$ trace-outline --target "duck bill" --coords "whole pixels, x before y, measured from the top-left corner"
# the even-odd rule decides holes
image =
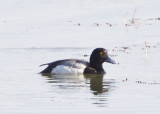
[[[106,62],[113,64],[116,64],[116,62],[109,57],[107,57],[106,60]]]

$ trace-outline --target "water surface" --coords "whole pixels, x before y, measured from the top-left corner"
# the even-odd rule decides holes
[[[160,93],[159,89],[160,85],[160,68],[159,63],[160,53],[160,34],[159,30],[160,26],[159,7],[159,0],[143,0],[139,1],[135,0],[131,1],[121,0],[116,1],[104,0],[89,0],[85,1],[81,0],[69,0],[69,2],[56,0],[52,1],[48,0],[30,1],[21,1],[15,0],[11,2],[6,0],[7,1],[0,1],[0,61],[1,65],[0,74],[0,113],[6,114],[13,113],[19,114],[26,113],[56,113],[60,114],[87,113],[98,114],[102,113],[141,114],[160,114],[159,104],[160,106]],[[107,49],[109,54],[118,64],[114,65],[106,63],[103,64],[106,74],[102,75],[61,75],[43,76],[38,73],[47,66],[39,67],[39,65],[61,59],[68,59],[72,58],[89,60],[89,57],[93,49],[98,47],[102,47]]]

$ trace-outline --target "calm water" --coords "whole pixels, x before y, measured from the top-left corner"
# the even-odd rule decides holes
[[[71,58],[69,57],[88,59],[88,57],[84,57],[83,54],[88,54],[92,49],[88,48],[84,49],[78,48],[70,48],[62,49],[64,48],[41,49],[1,49],[0,53],[1,55],[1,63],[3,66],[0,71],[1,71],[1,78],[0,82],[1,86],[0,91],[0,112],[5,113],[45,113],[43,112],[52,113],[107,113],[105,112],[112,113],[159,113],[160,95],[159,89],[160,85],[160,81],[159,74],[160,74],[158,62],[157,61],[159,57],[154,55],[149,54],[147,59],[141,48],[142,53],[142,57],[134,50],[138,50],[138,45],[137,49],[122,51],[118,48],[114,48],[119,51],[110,52],[110,56],[114,59],[121,63],[118,65],[113,65],[104,63],[104,67],[107,73],[106,75],[91,75],[87,76],[81,75],[63,75],[43,76],[37,73],[45,67],[37,67],[42,63],[50,61],[49,59],[57,60],[63,54],[66,58]],[[149,50],[155,54],[160,51],[159,45],[158,43],[156,48],[152,48]],[[44,52],[48,54],[46,56]]]
[[[1,1],[0,8],[0,61],[1,65],[0,72],[0,113],[7,114],[12,113],[21,114],[36,113],[40,114],[47,113],[69,114],[82,113],[86,114],[90,113],[95,114],[109,113],[128,114],[159,114],[160,112],[159,105],[160,107],[160,64],[159,60],[160,56],[160,34],[159,30],[160,26],[159,7],[159,0],[126,1],[120,0],[116,1],[104,0],[99,1],[95,0],[91,1],[71,0],[68,2],[56,0],[51,2],[50,0],[44,1],[42,0],[34,2],[30,1],[22,1],[14,0],[13,2],[7,1]],[[61,75],[43,76],[38,73],[46,67],[39,67],[39,65],[61,59],[72,58],[89,60],[89,57],[92,51],[95,47],[104,47],[109,51],[109,55],[119,64],[115,65],[104,63],[103,66],[107,73],[104,75]],[[7,5],[12,9],[5,9]]]

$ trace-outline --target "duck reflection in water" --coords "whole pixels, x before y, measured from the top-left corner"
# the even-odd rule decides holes
[[[112,82],[113,81],[107,81],[103,82],[103,80],[104,74],[89,74],[75,75],[77,76],[73,75],[48,75],[44,74],[46,75],[43,74],[42,76],[47,76],[49,84],[50,83],[54,83],[58,84],[59,83],[61,84],[65,83],[64,86],[66,86],[66,83],[70,84],[69,85],[69,87],[73,87],[76,85],[74,84],[80,84],[84,82],[84,84],[90,84],[90,90],[92,90],[94,95],[96,95],[106,92],[108,92],[111,86]],[[84,87],[85,87],[87,86],[82,86]],[[62,87],[63,85],[61,85],[61,86]],[[79,85],[81,86],[83,85]],[[73,86],[72,85],[73,83]]]
[[[105,89],[104,91],[103,84],[103,74],[90,74],[88,75],[84,75],[86,79],[90,81],[90,89],[95,92],[93,93],[96,95],[100,93],[101,93],[109,91]]]

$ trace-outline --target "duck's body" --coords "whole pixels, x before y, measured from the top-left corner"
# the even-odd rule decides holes
[[[71,59],[59,60],[51,63],[43,64],[40,66],[47,65],[48,65],[48,67],[39,73],[44,74],[83,74],[81,73],[88,74],[104,74],[105,72],[102,65],[104,62],[108,62],[114,64],[116,63],[108,57],[108,54],[106,49],[102,48],[96,48],[92,53],[90,57],[90,62],[84,61],[85,60]]]
[[[89,62],[83,60],[73,59],[66,59],[64,60],[59,60],[54,62],[41,65],[41,66],[46,65],[50,65],[45,69],[40,73],[47,74],[82,74],[85,68],[89,66]]]

